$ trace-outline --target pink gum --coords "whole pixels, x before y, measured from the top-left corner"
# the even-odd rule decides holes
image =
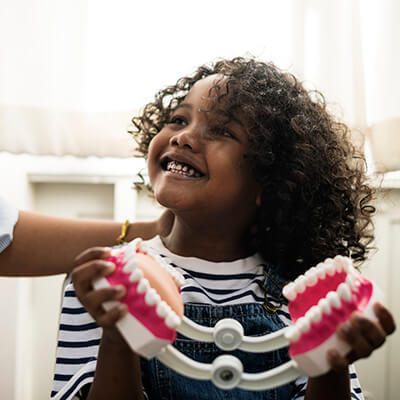
[[[176,337],[176,331],[167,326],[164,319],[160,318],[156,312],[156,306],[150,306],[144,301],[145,294],[137,292],[138,283],[129,281],[130,274],[123,272],[124,263],[123,260],[124,252],[119,252],[111,255],[108,259],[108,261],[113,262],[116,266],[114,273],[110,276],[106,277],[107,280],[112,286],[120,284],[124,285],[127,291],[126,295],[124,297],[120,302],[127,305],[130,314],[132,315],[156,337],[165,340],[174,341]]]
[[[354,311],[358,311],[362,312],[368,304],[372,295],[373,287],[372,283],[361,276],[359,276],[355,287],[352,291],[353,296],[351,301],[345,301],[341,298],[341,306],[339,309],[333,307],[331,314],[323,314],[321,321],[317,323],[312,323],[310,329],[307,333],[303,333],[298,341],[290,344],[290,349],[289,353],[292,357],[299,354],[312,350],[324,342],[335,333],[338,325],[348,320],[350,316]]]
[[[304,316],[309,309],[313,306],[317,304],[320,299],[325,297],[331,291],[336,291],[337,287],[343,282],[345,282],[347,275],[344,271],[340,272],[335,272],[333,276],[327,276],[323,279],[318,281],[315,285],[310,287],[306,286],[306,290],[302,293],[298,293],[295,300],[291,301],[288,306],[291,317],[293,322],[296,322],[300,317]]]

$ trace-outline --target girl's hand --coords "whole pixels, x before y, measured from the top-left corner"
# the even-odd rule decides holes
[[[385,342],[386,336],[392,334],[395,329],[395,322],[389,310],[379,303],[374,303],[374,311],[379,321],[375,323],[360,313],[356,312],[351,316],[350,320],[340,325],[337,330],[337,335],[351,346],[351,351],[344,357],[340,356],[336,350],[329,351],[328,358],[333,370],[338,371],[346,369],[348,365],[359,359],[369,357],[371,353]]]
[[[72,273],[72,279],[77,296],[82,304],[99,325],[104,328],[111,328],[111,331],[115,331],[115,323],[127,313],[127,306],[121,303],[109,311],[105,311],[102,306],[103,302],[115,300],[117,301],[123,298],[126,292],[125,287],[121,285],[94,290],[92,283],[95,278],[110,275],[114,270],[116,266],[112,263],[104,260],[110,256],[110,248],[93,247],[87,250],[78,255],[75,260],[75,267]]]

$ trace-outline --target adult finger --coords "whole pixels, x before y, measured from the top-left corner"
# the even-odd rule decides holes
[[[394,319],[392,315],[387,308],[382,305],[382,304],[378,302],[373,305],[375,314],[377,317],[381,326],[387,335],[391,334],[395,331],[396,327]]]
[[[91,260],[98,259],[105,259],[109,257],[111,252],[111,249],[107,247],[93,247],[88,249],[87,249],[78,255],[74,260],[74,264],[75,266],[86,263],[87,262]]]

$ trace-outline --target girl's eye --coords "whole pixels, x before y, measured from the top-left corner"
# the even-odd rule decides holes
[[[214,131],[214,132],[216,135],[225,137],[235,139],[235,137],[227,128],[223,127],[219,128],[215,128]]]
[[[185,125],[187,124],[186,120],[182,117],[178,116],[174,116],[170,119],[169,124],[180,125]]]

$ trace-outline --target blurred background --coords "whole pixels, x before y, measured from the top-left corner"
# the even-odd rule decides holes
[[[146,176],[144,160],[132,158],[134,144],[127,131],[131,119],[160,89],[193,72],[197,66],[222,58],[238,56],[255,56],[296,74],[308,88],[322,90],[333,113],[354,128],[354,140],[366,153],[371,180],[378,188],[376,227],[376,250],[363,271],[384,290],[386,303],[398,319],[400,312],[400,242],[400,27],[400,2],[395,0],[281,0],[218,1],[48,0],[0,0],[0,194],[19,208],[68,217],[144,220],[158,216],[161,210],[143,191],[136,193],[131,186],[139,170]],[[50,397],[63,276],[42,278],[0,278],[0,341],[0,398],[10,400],[44,399]],[[366,399],[396,400],[400,389],[397,372],[400,368],[400,336],[397,332],[370,358],[356,364]]]

